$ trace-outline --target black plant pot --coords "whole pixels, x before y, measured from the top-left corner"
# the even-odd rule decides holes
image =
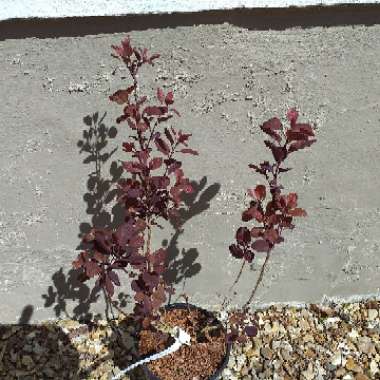
[[[167,310],[174,309],[192,309],[192,310],[196,309],[201,311],[209,317],[215,317],[212,312],[191,304],[183,303],[176,303],[167,305],[163,308]],[[227,343],[226,353],[222,361],[217,369],[214,374],[209,377],[208,380],[218,380],[220,377],[222,372],[226,367],[228,363],[231,349],[231,343]],[[142,365],[145,376],[150,380],[162,380],[155,375],[151,372],[146,364]],[[222,324],[220,323],[222,329],[226,332]]]

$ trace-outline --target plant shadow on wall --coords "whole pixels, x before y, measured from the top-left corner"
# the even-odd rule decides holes
[[[182,255],[183,259],[178,260],[179,250],[177,247],[177,243],[180,236],[183,232],[183,228],[178,228],[170,221],[175,231],[168,245],[167,239],[163,240],[162,245],[166,247],[167,245],[168,255],[166,261],[166,265],[167,269],[164,275],[165,281],[170,284],[179,284],[182,280],[182,291],[184,290],[186,283],[186,279],[195,275],[200,271],[201,267],[199,263],[194,263],[199,254],[197,250],[193,248],[188,250],[182,249]],[[218,193],[221,186],[217,182],[211,185],[200,194],[200,192],[204,189],[207,183],[207,178],[205,175],[199,182],[191,181],[190,183],[194,191],[193,193],[185,194],[182,195],[182,199],[187,207],[187,208],[179,208],[179,216],[182,221],[182,225],[190,219],[206,210],[210,207],[210,202]],[[199,193],[200,195],[197,201],[196,199]]]
[[[104,152],[110,139],[116,138],[117,132],[116,127],[107,127],[104,123],[106,112],[100,119],[98,111],[91,116],[87,115],[83,118],[83,122],[86,126],[82,133],[83,139],[78,141],[79,154],[88,153],[82,163],[95,165],[94,171],[89,174],[87,184],[88,191],[83,197],[87,205],[87,214],[92,215],[91,222],[93,226],[100,228],[111,228],[121,222],[123,217],[121,208],[117,204],[112,208],[113,221],[110,214],[105,207],[110,203],[116,195],[115,190],[109,190],[118,181],[122,173],[122,168],[118,166],[116,161],[112,162],[110,169],[111,179],[102,178],[102,168],[117,150],[116,148],[109,152]],[[96,287],[90,292],[89,287],[77,280],[78,270],[72,268],[68,272],[66,277],[61,268],[51,276],[55,287],[49,286],[47,294],[41,295],[45,300],[45,307],[50,307],[55,304],[54,309],[57,318],[62,316],[82,322],[88,321],[94,318],[90,310],[91,303],[96,303],[99,298],[101,289]],[[66,301],[68,300],[77,301],[78,305],[73,310],[73,316],[68,315]],[[79,238],[91,229],[91,223],[81,223],[79,227],[80,231]],[[120,303],[125,306],[127,296],[120,294]],[[82,243],[75,248],[79,250],[85,248]],[[100,318],[100,314],[95,317]]]
[[[83,197],[87,204],[87,214],[92,215],[91,223],[80,223],[79,239],[93,227],[108,229],[115,229],[123,222],[124,212],[119,203],[115,204],[110,212],[106,210],[106,206],[115,200],[118,193],[114,186],[121,177],[123,170],[116,161],[112,162],[110,168],[111,179],[105,179],[102,175],[102,168],[115,152],[117,147],[110,152],[102,152],[108,144],[108,140],[116,137],[117,131],[115,127],[107,128],[104,123],[106,112],[100,119],[97,111],[93,116],[88,115],[82,119],[86,127],[83,131],[83,139],[78,141],[77,145],[80,149],[80,153],[85,152],[89,153],[82,163],[95,165],[95,170],[89,174],[87,185],[88,191]],[[199,255],[198,251],[193,248],[187,250],[183,249],[180,257],[180,251],[177,246],[179,237],[184,232],[183,224],[194,216],[209,208],[209,202],[218,192],[221,184],[215,183],[205,188],[207,183],[207,177],[203,177],[199,182],[191,181],[195,193],[182,195],[186,207],[179,209],[182,226],[178,228],[170,221],[175,231],[169,242],[165,238],[161,244],[167,248],[168,254],[166,261],[168,269],[165,274],[166,281],[170,284],[177,285],[182,281],[184,288],[186,279],[199,273],[201,266],[195,261]],[[101,288],[95,287],[91,293],[89,287],[77,279],[78,269],[70,269],[66,277],[61,268],[51,276],[55,286],[49,286],[47,293],[41,296],[45,299],[45,308],[54,305],[54,310],[57,317],[62,316],[82,322],[87,322],[95,317],[89,312],[91,303],[96,303],[100,296]],[[122,308],[127,306],[129,297],[126,293],[120,292],[114,306]],[[78,301],[78,305],[73,310],[73,316],[67,312],[66,303],[69,299],[73,301]],[[82,241],[75,249],[80,250],[86,248]],[[95,318],[100,318],[99,314]]]

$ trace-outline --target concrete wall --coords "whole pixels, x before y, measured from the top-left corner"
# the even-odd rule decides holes
[[[273,253],[254,304],[319,302],[324,296],[346,299],[380,294],[380,205],[378,200],[380,147],[380,84],[380,20],[378,6],[304,9],[212,11],[187,14],[91,17],[45,20],[10,20],[0,23],[0,98],[2,102],[0,126],[0,322],[14,322],[26,314],[32,322],[69,315],[78,318],[104,311],[103,294],[91,295],[89,287],[77,282],[71,264],[78,254],[79,236],[92,225],[109,226],[120,222],[120,213],[104,187],[95,188],[96,176],[114,185],[121,174],[119,161],[128,159],[119,147],[127,137],[126,126],[114,123],[121,109],[107,99],[113,91],[126,86],[129,80],[121,64],[111,57],[111,44],[117,44],[128,33],[136,45],[162,54],[155,67],[145,68],[141,75],[143,92],[151,96],[158,86],[174,90],[176,106],[182,116],[173,121],[173,126],[193,134],[191,146],[201,154],[193,160],[183,156],[184,169],[196,188],[195,196],[187,198],[186,221],[183,234],[167,224],[153,236],[154,247],[167,246],[170,253],[170,277],[179,294],[185,290],[192,302],[211,309],[219,305],[240,268],[240,262],[231,257],[228,250],[240,221],[246,189],[262,182],[261,177],[252,173],[247,164],[272,158],[266,151],[259,125],[270,117],[277,116],[283,118],[288,107],[298,107],[302,121],[315,123],[317,143],[310,148],[294,154],[288,165],[294,169],[283,176],[286,193],[296,191],[299,196],[299,206],[307,210],[309,216],[295,220],[296,229],[284,233],[285,241]],[[234,306],[245,302],[258,276],[265,256],[258,254],[251,266],[246,268],[233,299]],[[89,142],[88,129],[104,125],[102,159],[82,148]],[[129,283],[126,275],[116,295],[129,295]]]

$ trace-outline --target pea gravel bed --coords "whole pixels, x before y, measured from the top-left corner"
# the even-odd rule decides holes
[[[257,336],[244,345],[234,344],[228,364],[222,375],[222,380],[241,380],[257,379],[290,380],[294,379],[317,380],[334,379],[357,380],[380,379],[380,300],[372,299],[354,303],[307,304],[302,307],[275,305],[262,309],[251,311],[258,317],[260,328]],[[113,322],[113,328],[104,320],[88,323],[81,323],[71,320],[47,321],[38,326],[28,325],[0,325],[0,379],[14,380],[57,379],[96,379],[107,380],[129,365],[137,360],[135,354],[136,333],[135,328],[129,319],[120,314]],[[145,380],[140,367],[121,379]],[[116,334],[115,325],[121,335]]]

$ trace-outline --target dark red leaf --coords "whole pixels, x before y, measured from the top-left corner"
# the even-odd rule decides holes
[[[303,133],[294,131],[290,129],[289,128],[286,132],[287,139],[288,143],[292,141],[308,140],[308,135],[307,135]]]
[[[137,156],[139,160],[142,165],[142,168],[145,168],[146,166],[149,155],[148,151],[144,150],[137,152]]]
[[[266,161],[265,162],[260,164],[260,167],[256,165],[252,164],[249,164],[249,167],[253,169],[255,169],[255,171],[261,174],[265,175],[267,171],[271,171],[272,167],[269,163],[270,162]]]
[[[165,103],[168,105],[173,104],[174,102],[173,92],[171,90],[167,95],[165,99]]]
[[[310,140],[306,141],[297,141],[292,143],[289,148],[288,152],[291,153],[291,152],[299,150],[304,148],[307,147],[311,146],[317,140]]]
[[[90,278],[95,276],[96,275],[101,273],[101,270],[99,266],[95,263],[91,261],[88,261],[85,263],[86,275],[90,277]]]
[[[292,168],[279,168],[279,173],[284,172],[286,172],[292,170]]]
[[[151,289],[155,288],[158,285],[159,281],[159,277],[157,274],[153,273],[144,272],[142,275],[142,278],[146,285],[147,286]]]
[[[132,120],[128,118],[127,121],[128,124],[130,128],[134,130],[136,129],[136,125]],[[122,115],[125,116],[127,115]],[[127,117],[129,117],[128,115]]]
[[[251,263],[253,260],[255,256],[254,252],[250,250],[247,249],[244,253],[244,259],[249,263]]]
[[[233,257],[234,256],[236,258],[242,258],[244,255],[243,251],[238,245],[234,244],[233,244],[229,246],[229,250]]]
[[[263,214],[259,209],[258,211],[257,206],[253,206],[243,212],[242,215],[242,221],[244,221],[246,222],[254,218],[259,222],[262,222],[264,218]]]
[[[116,120],[117,124],[118,124],[127,119],[128,116],[126,115],[123,115],[119,116]]]
[[[125,106],[123,110],[124,114],[124,116],[131,117],[135,117],[137,112],[137,109],[135,105],[134,104],[130,104],[126,106]]]
[[[254,164],[249,164],[248,166],[256,171],[261,173],[262,171],[262,169],[256,165]],[[262,174],[264,174],[263,172]]]
[[[277,225],[281,220],[281,216],[277,214],[271,214],[266,217],[267,223],[273,225]]]
[[[165,127],[164,132],[171,145],[174,145],[174,140],[168,128],[166,128]]]
[[[277,118],[276,117],[271,119],[266,122],[261,126],[260,127],[264,133],[265,133],[274,138],[277,142],[281,142],[281,136],[274,130],[280,130],[282,127],[281,121]]]
[[[257,239],[259,240],[254,241],[251,246],[253,249],[259,252],[267,252],[269,248],[269,245],[267,241],[262,239]]]
[[[286,147],[277,147],[272,150],[272,152],[274,157],[277,163],[279,163],[283,161],[287,156],[287,151]]]
[[[291,129],[296,132],[300,132],[305,134],[309,136],[314,136],[314,134],[313,130],[309,124],[308,124],[301,123],[297,124]]]
[[[108,276],[115,285],[120,286],[120,281],[117,273],[113,271],[109,271],[108,274]]]
[[[73,268],[78,269],[82,267],[84,265],[88,258],[88,256],[87,252],[83,251],[78,255],[77,259],[72,262],[72,264]]]
[[[282,128],[282,124],[280,120],[276,117],[274,117],[265,122],[264,123],[260,128],[263,130],[279,130]]]
[[[154,54],[149,58],[148,62],[153,66],[154,65],[153,60],[159,58],[160,56],[160,54]]]
[[[139,105],[143,104],[147,99],[147,96],[142,96],[144,97],[140,97],[137,102],[136,104]]]
[[[138,231],[139,231],[136,226],[133,226],[133,222],[129,221],[128,223],[121,224],[116,231],[114,235],[117,240],[118,244],[122,247],[124,247],[127,243],[130,238]]]
[[[177,161],[174,162],[174,163],[169,166],[168,173],[169,175],[174,172],[182,166],[181,162]]]
[[[134,143],[129,143],[125,142],[121,145],[123,146],[123,150],[126,152],[130,152],[132,151],[134,147]]]
[[[137,292],[134,297],[134,299],[138,302],[142,302],[144,300],[145,296],[143,292]]]
[[[165,189],[169,186],[170,182],[170,181],[169,177],[165,176],[153,176],[151,177],[151,181],[157,189]]]
[[[151,170],[155,170],[161,167],[163,160],[161,157],[155,157],[157,158],[153,158],[149,163],[149,169]]]
[[[167,108],[165,112],[165,107],[149,106],[144,109],[143,114],[147,114],[149,116],[159,116],[163,115],[167,112]]]
[[[295,225],[291,224],[292,220],[292,217],[290,216],[288,217],[283,217],[282,219],[281,226],[285,228],[293,229],[295,227],[293,226]]]
[[[111,252],[111,248],[113,243],[112,239],[112,235],[111,231],[103,230],[95,230],[95,238],[94,242],[95,246],[99,251],[103,253],[110,254]]]
[[[157,98],[160,102],[162,105],[165,99],[165,95],[162,89],[160,88],[158,88],[157,91]]]
[[[193,187],[189,184],[187,184],[182,187],[184,192],[188,194],[192,193],[193,191]]]
[[[272,149],[277,147],[274,143],[268,140],[265,140],[264,143],[268,148]]]
[[[185,153],[191,154],[194,155],[198,155],[198,152],[192,149],[188,148],[183,148],[185,149],[181,149],[180,152]]]
[[[131,237],[128,245],[134,248],[139,248],[143,246],[144,244],[144,238],[142,236],[136,235],[132,237]]]
[[[250,232],[252,237],[257,238],[257,237],[261,237],[263,235],[264,229],[263,227],[253,227]]]
[[[131,161],[127,161],[122,163],[123,168],[128,172],[133,173],[141,173],[144,168],[144,166],[139,163]]]
[[[130,44],[130,39],[128,35],[124,40],[121,41],[122,46],[116,46],[112,45],[112,47],[117,53],[119,55],[125,58],[129,58],[132,54],[133,53],[133,49]]]
[[[266,133],[273,138],[278,142],[280,143],[282,140],[282,138],[277,132],[270,131],[266,132]]]
[[[122,40],[122,46],[124,50],[124,53],[129,56],[132,55],[133,51],[133,49],[130,42],[130,37],[128,36]]]
[[[167,255],[167,251],[165,249],[161,248],[160,248],[152,254],[152,257],[151,262],[154,264],[159,264],[164,263]]]
[[[140,122],[136,124],[136,129],[142,132],[144,132],[148,129],[148,125],[145,122],[141,121]]]
[[[123,51],[122,47],[117,46],[115,45],[111,45],[112,48],[116,51],[117,55],[121,56],[123,55]],[[118,56],[111,54],[116,57]]]
[[[127,103],[129,99],[129,95],[131,94],[135,87],[134,86],[130,86],[130,87],[124,90],[120,90],[116,91],[113,95],[109,96],[109,98],[111,101],[115,101],[118,105],[119,104]]]
[[[270,242],[270,243],[275,244],[273,243],[277,242],[279,235],[278,230],[272,228],[264,232],[264,238]]]
[[[287,118],[291,124],[291,126],[292,128],[295,124],[299,115],[298,111],[294,108],[292,108],[288,110],[287,114]]]
[[[186,143],[189,138],[192,134],[183,134],[180,130],[178,133],[178,142],[183,144],[186,145],[187,145]]]
[[[263,185],[259,185],[254,189],[248,189],[248,194],[252,197],[260,201],[264,200],[266,196],[266,187]]]
[[[160,151],[164,154],[168,156],[169,156],[170,152],[170,149],[168,145],[160,137],[156,137],[155,139],[155,143],[158,150]]]
[[[298,196],[297,193],[289,193],[286,198],[286,204],[289,209],[292,209],[296,207],[297,205]]]
[[[254,208],[252,212],[253,212],[253,215],[256,220],[260,223],[264,220],[264,216],[263,213],[256,208]]]
[[[166,297],[165,292],[163,287],[159,287],[152,295],[152,304],[153,308],[157,309],[166,301]]]
[[[109,256],[105,255],[98,251],[95,251],[94,253],[94,257],[96,261],[101,262],[106,262],[108,257]]]
[[[239,227],[236,233],[236,240],[237,240],[239,244],[249,243],[251,240],[251,235],[249,229],[246,227]]]
[[[288,215],[290,215],[294,217],[302,217],[307,216],[307,215],[306,211],[301,208],[295,208],[293,209],[288,211]]]

